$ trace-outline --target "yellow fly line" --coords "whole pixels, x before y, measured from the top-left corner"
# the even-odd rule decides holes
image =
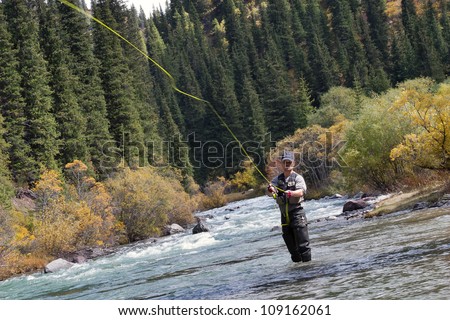
[[[57,0],[61,3],[84,15],[97,23],[109,31],[122,40],[145,57],[150,61],[165,74],[169,78],[171,83],[171,87],[177,92],[190,98],[207,104],[212,111],[231,135],[238,144],[242,151],[266,182],[271,183],[268,179],[260,170],[249,155],[238,138],[236,136],[231,129],[210,102],[194,95],[188,93],[181,90],[176,86],[176,82],[172,75],[163,67],[159,63],[153,59],[146,53],[123,36],[118,32],[103,22],[81,8],[66,0]],[[274,187],[283,192],[285,192],[276,186]]]

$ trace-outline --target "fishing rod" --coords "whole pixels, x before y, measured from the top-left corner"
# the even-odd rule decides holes
[[[81,8],[70,2],[66,0],[57,0],[62,4],[82,14],[93,21],[97,23],[112,33],[134,49],[146,58],[151,62],[159,69],[170,79],[170,83],[173,90],[181,94],[197,101],[205,103],[215,115],[221,123],[227,130],[238,144],[241,150],[264,180],[270,184],[271,182],[261,171],[257,166],[249,155],[240,141],[231,129],[210,102],[194,95],[186,92],[178,88],[176,84],[176,81],[172,75],[162,66],[156,61],[152,58],[146,53],[123,36],[117,31],[99,19],[95,17]],[[281,192],[286,192],[276,186],[273,186]],[[274,192],[273,197],[276,198],[276,194]]]

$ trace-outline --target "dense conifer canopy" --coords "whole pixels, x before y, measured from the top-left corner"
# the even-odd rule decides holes
[[[258,154],[271,145],[265,134],[270,133],[273,142],[307,126],[308,113],[320,106],[321,97],[333,86],[355,87],[366,94],[380,93],[402,81],[420,76],[442,81],[450,73],[450,38],[449,1],[409,0],[394,1],[374,0],[355,1],[345,0],[172,0],[166,11],[155,11],[149,18],[138,8],[128,8],[124,0],[97,0],[92,2],[92,13],[124,36],[162,65],[173,75],[179,88],[211,103],[240,140],[253,145]],[[76,159],[84,160],[99,177],[105,176],[119,165],[138,166],[163,164],[181,168],[184,175],[203,181],[215,176],[234,174],[243,158],[239,151],[229,152],[228,147],[234,150],[233,139],[206,105],[174,92],[169,79],[149,61],[104,28],[55,0],[1,0],[0,5],[0,133],[0,174],[19,183],[33,183],[43,168],[59,168]],[[69,0],[77,6],[85,6],[84,1]]]

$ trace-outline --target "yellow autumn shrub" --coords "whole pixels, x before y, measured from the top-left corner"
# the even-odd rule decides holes
[[[94,178],[87,176],[87,166],[77,160],[66,165],[66,176],[68,183],[64,183],[58,174],[52,170],[44,172],[33,190],[37,196],[38,205],[34,217],[32,233],[35,237],[34,243],[35,251],[40,253],[56,256],[62,253],[76,250],[87,247],[110,245],[116,244],[124,227],[116,221],[112,211],[111,197],[102,183],[96,182]]]
[[[392,111],[396,112],[399,111],[406,117],[417,130],[404,136],[403,141],[394,148],[392,150],[390,155],[392,160],[402,160],[422,168],[450,170],[450,84],[446,83],[440,84],[435,90],[435,84],[433,80],[425,78],[408,81],[400,85],[402,92],[392,107]]]
[[[56,171],[52,170],[45,170],[41,175],[39,180],[37,181],[33,190],[37,197],[38,211],[44,212],[51,204],[59,199],[62,195],[63,187],[63,183],[60,176]]]
[[[164,226],[170,223],[178,223],[182,225],[193,222],[193,214],[194,208],[193,203],[189,196],[185,191],[180,181],[166,173],[163,175],[159,174],[157,169],[149,167],[145,167],[134,170],[127,168],[105,183],[112,197],[114,206],[114,213],[117,219],[123,222],[126,228],[126,232],[130,241],[135,241],[160,234]]]
[[[257,175],[256,177],[257,172],[255,167],[251,161],[248,160],[243,162],[244,170],[238,172],[234,175],[230,181],[231,189],[239,191],[244,191],[253,188],[257,187],[258,182]]]
[[[223,177],[218,177],[215,181],[211,181],[206,184],[204,188],[204,195],[201,199],[200,208],[203,210],[220,207],[227,204],[227,200],[225,196],[225,190],[229,182]]]

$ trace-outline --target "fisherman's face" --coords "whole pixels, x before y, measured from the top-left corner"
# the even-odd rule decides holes
[[[282,160],[282,164],[283,170],[293,170],[294,164],[294,162],[287,160],[283,161]]]

